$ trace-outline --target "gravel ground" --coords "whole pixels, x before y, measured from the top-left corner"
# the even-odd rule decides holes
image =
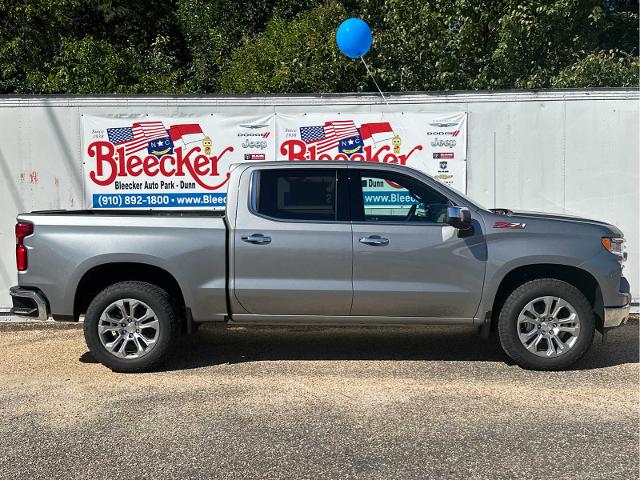
[[[300,479],[360,478],[364,479],[431,478],[639,478],[639,386],[638,319],[610,333],[604,346],[599,333],[587,357],[572,371],[549,373],[525,371],[510,363],[494,342],[481,342],[473,331],[465,328],[304,330],[300,329],[205,329],[181,341],[178,353],[166,371],[135,375],[116,374],[96,363],[86,349],[80,325],[52,323],[0,323],[0,478],[267,478]]]

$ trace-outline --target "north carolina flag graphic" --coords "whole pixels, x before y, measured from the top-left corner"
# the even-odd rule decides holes
[[[362,140],[359,135],[339,140],[338,152],[345,154],[349,157],[356,153],[362,153],[363,144]]]

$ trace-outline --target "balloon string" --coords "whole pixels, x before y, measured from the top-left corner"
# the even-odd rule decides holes
[[[375,78],[369,69],[369,68],[364,59],[361,55],[360,58],[365,67],[368,74],[372,79],[382,98],[386,104],[388,106],[390,105],[389,104],[387,100],[379,86]]]

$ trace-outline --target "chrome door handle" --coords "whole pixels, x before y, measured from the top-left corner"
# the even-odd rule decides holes
[[[267,244],[271,243],[271,237],[263,235],[264,234],[252,234],[248,236],[242,236],[241,239],[246,242],[254,244]]]
[[[382,237],[378,235],[372,235],[368,237],[360,237],[359,242],[367,245],[374,246],[385,246],[389,244],[389,239],[387,238]]]

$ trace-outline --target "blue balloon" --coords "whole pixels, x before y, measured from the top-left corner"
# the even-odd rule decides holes
[[[351,58],[357,58],[366,54],[370,47],[372,42],[372,34],[370,29],[366,22],[358,18],[349,18],[341,23],[336,34],[336,39],[339,49],[347,56]]]

